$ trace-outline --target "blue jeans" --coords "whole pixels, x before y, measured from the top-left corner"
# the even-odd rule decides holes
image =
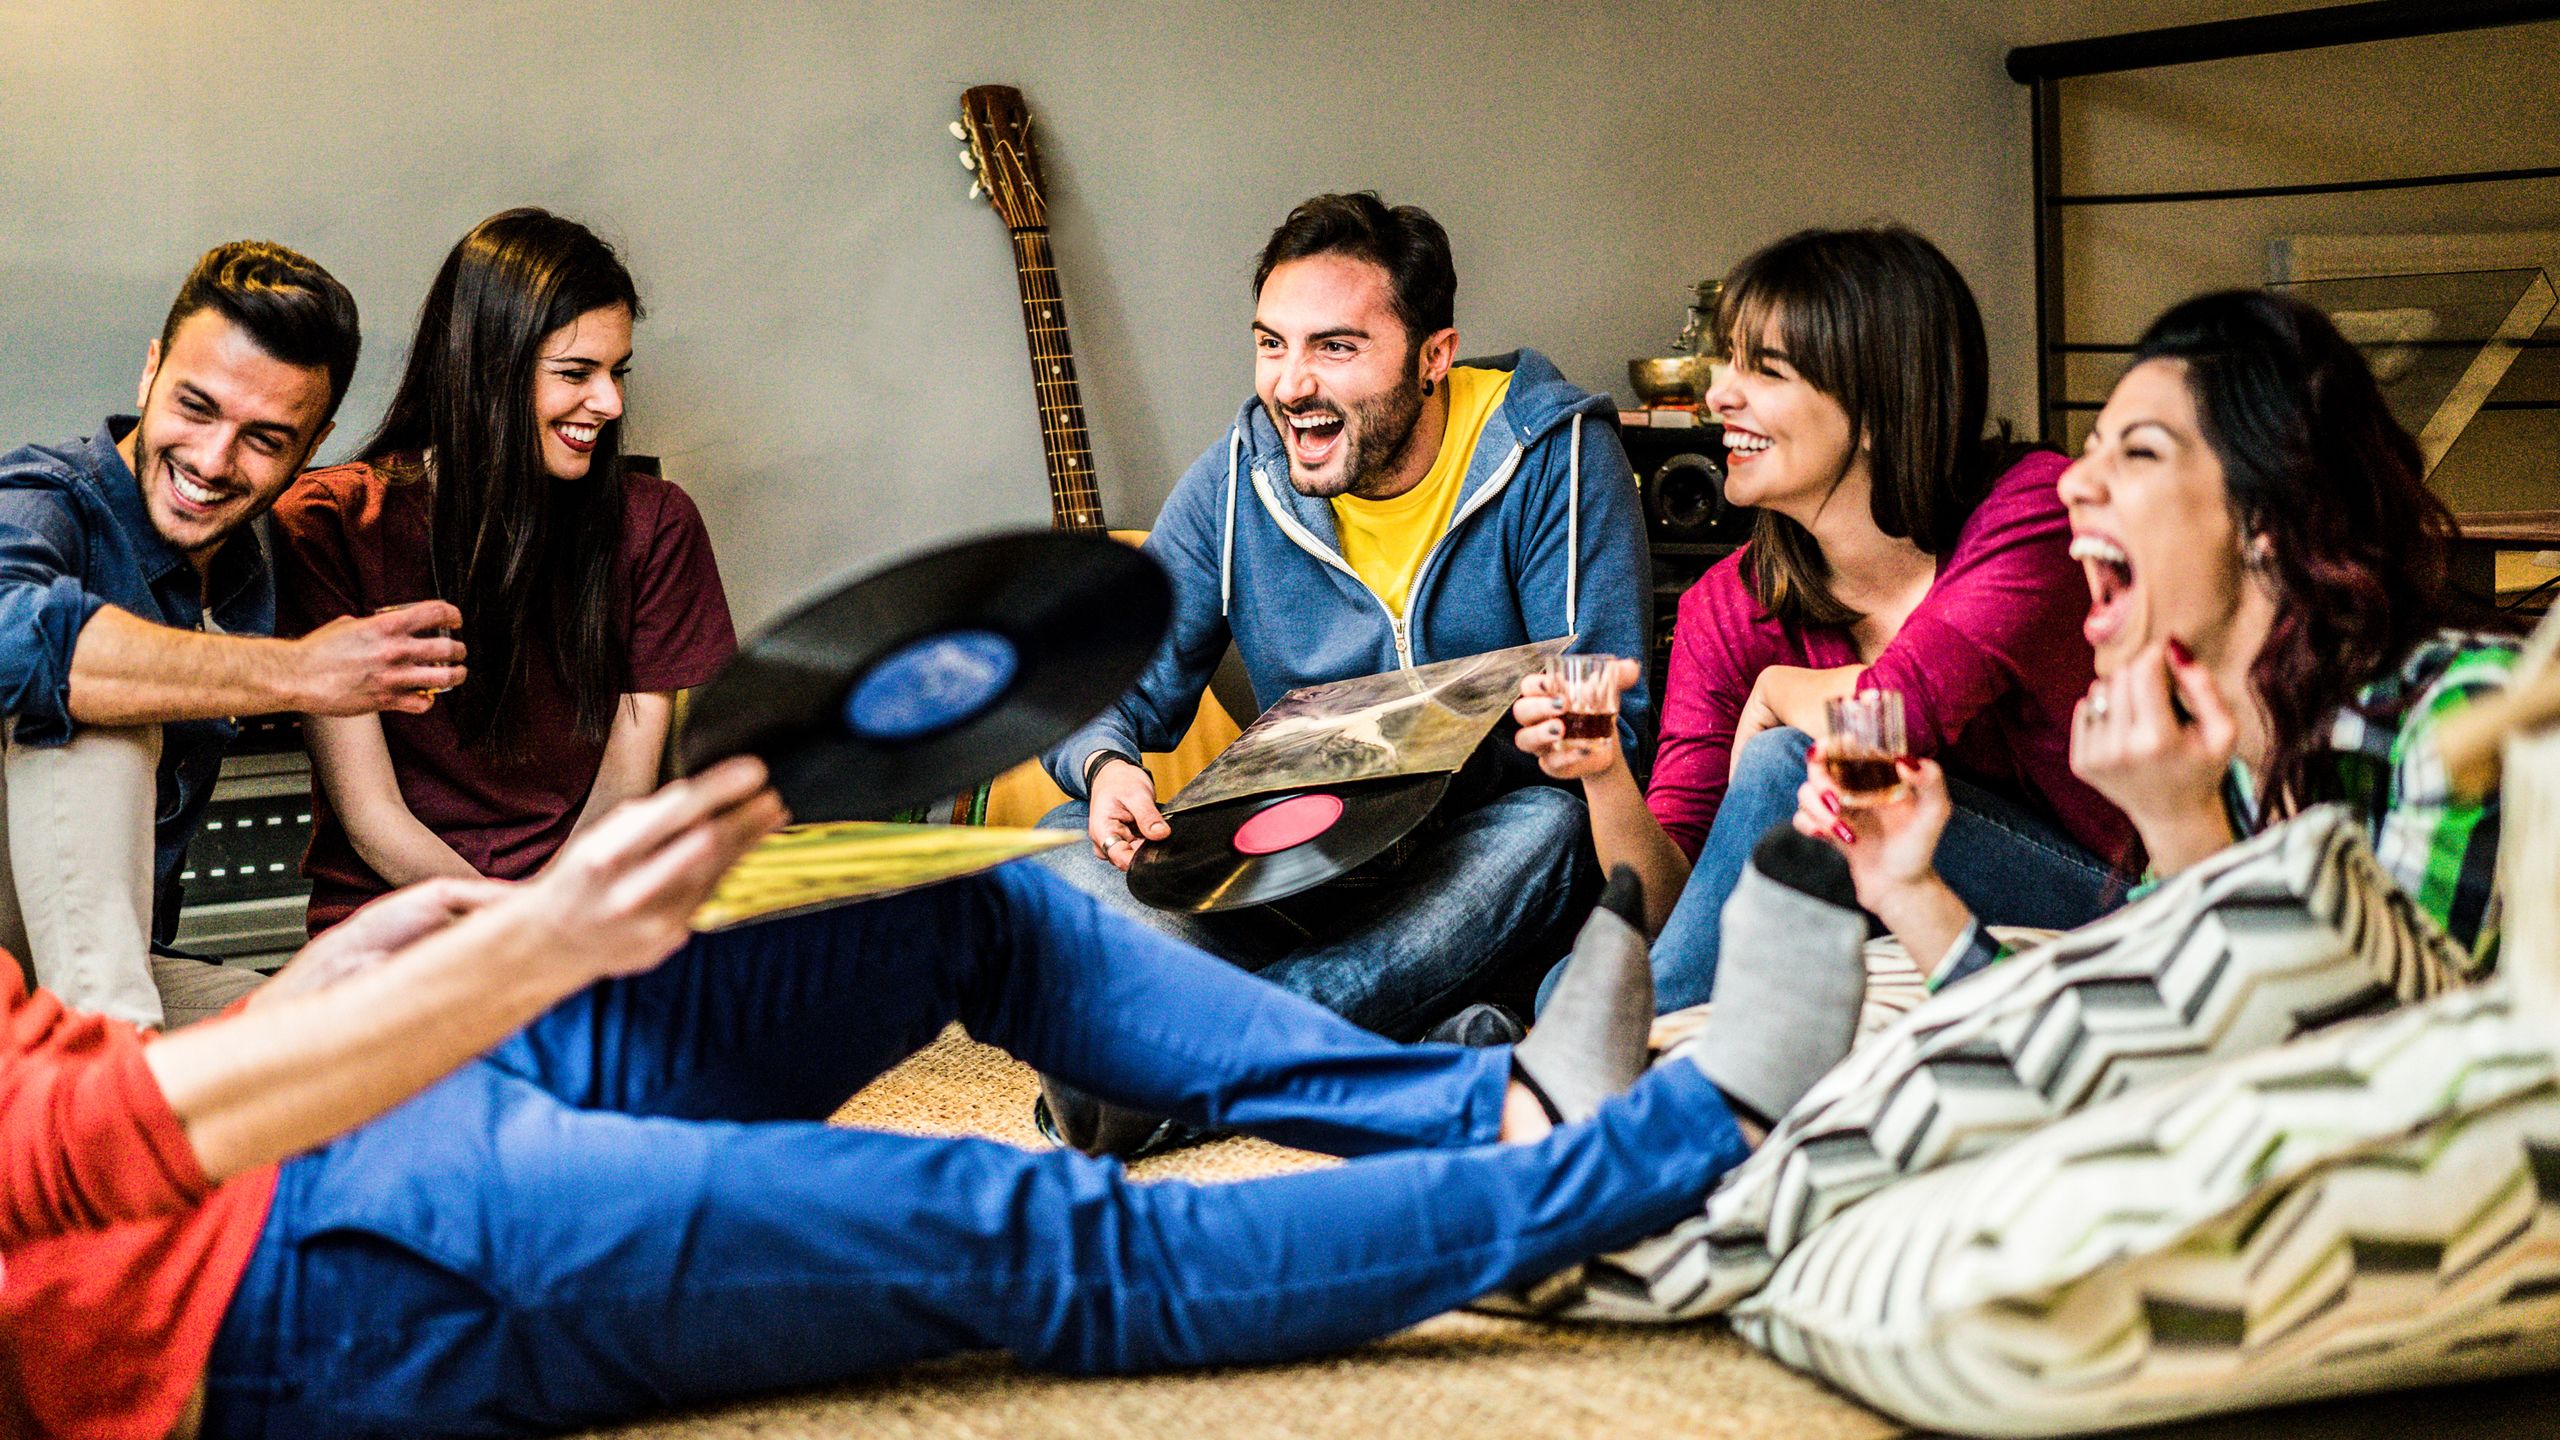
[[[1950,774],[1947,779],[1955,810],[1937,849],[1936,864],[1942,877],[1985,923],[2071,929],[2095,919],[2122,899],[2116,871],[2052,825],[2015,802]],[[1710,999],[1720,947],[1720,917],[1758,840],[1772,826],[1791,821],[1812,740],[1800,729],[1778,728],[1761,732],[1747,743],[1688,883],[1653,947],[1658,1014]]]
[[[1201,915],[1157,910],[1130,896],[1125,876],[1082,843],[1047,852],[1036,859],[1112,910],[1232,963],[1384,1036],[1410,1040],[1486,992],[1512,964],[1561,954],[1569,943],[1577,889],[1589,875],[1587,813],[1579,797],[1554,786],[1529,786],[1504,794],[1420,835],[1400,863],[1378,874],[1358,873],[1272,905]],[[1040,827],[1085,832],[1088,812],[1083,802],[1068,802],[1042,818]]]
[[[545,1434],[764,1391],[820,1385],[935,1355],[998,1347],[1042,1368],[1093,1372],[1277,1360],[1349,1345],[1650,1233],[1689,1215],[1745,1148],[1722,1100],[1691,1065],[1665,1066],[1589,1121],[1527,1146],[1495,1145],[1509,1052],[1394,1044],[1110,914],[1030,865],[964,882],[701,938],[658,970],[574,996],[508,1043],[370,1125],[282,1167],[273,1209],[211,1355],[205,1435],[214,1438]],[[1118,1164],[974,1139],[908,1137],[824,1126],[823,1116],[951,1022],[1102,1095],[1183,1117],[1368,1160],[1227,1186],[1129,1183]]]

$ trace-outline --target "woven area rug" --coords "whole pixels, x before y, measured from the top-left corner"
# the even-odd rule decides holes
[[[1786,1437],[1790,1440],[1862,1440],[1901,1433],[1890,1423],[1757,1355],[1721,1328],[1640,1329],[1560,1328],[1453,1313],[1335,1359],[1300,1364],[1120,1379],[1063,1378],[1029,1373],[998,1357],[971,1357],[910,1368],[828,1392],[779,1398],[595,1432],[619,1440],[810,1440],[838,1436],[1109,1440],[1175,1436],[1198,1440],[1329,1440],[1339,1437],[1593,1436]],[[851,1100],[837,1121],[908,1133],[985,1135],[1027,1147],[1042,1146],[1028,1119],[1036,1085],[1029,1069],[954,1030]],[[1333,1162],[1259,1141],[1232,1139],[1141,1162],[1130,1173],[1142,1178],[1226,1181]]]

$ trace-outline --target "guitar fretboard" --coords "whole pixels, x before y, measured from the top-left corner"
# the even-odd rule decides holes
[[[1046,229],[1010,230],[1022,303],[1055,527],[1071,532],[1097,533],[1103,530],[1102,508],[1061,293]]]

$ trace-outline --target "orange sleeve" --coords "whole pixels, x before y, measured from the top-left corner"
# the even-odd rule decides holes
[[[0,955],[6,1016],[0,1027],[0,1252],[30,1241],[174,1213],[200,1202],[212,1188],[144,1059],[144,1039],[132,1025],[66,1010],[50,993],[24,994],[13,962]]]

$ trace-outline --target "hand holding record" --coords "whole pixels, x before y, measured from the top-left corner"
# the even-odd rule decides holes
[[[764,758],[777,793],[802,822],[874,819],[975,786],[1058,743],[1128,689],[1161,644],[1171,619],[1171,587],[1160,566],[1143,553],[1107,539],[1041,530],[1006,532],[896,560],[797,608],[747,642],[729,666],[691,698],[678,739],[678,762],[689,773],[741,752]]]
[[[1098,857],[1127,872],[1141,844],[1163,839],[1171,832],[1157,802],[1154,778],[1145,768],[1114,759],[1105,761],[1093,771],[1088,798],[1088,836]]]

